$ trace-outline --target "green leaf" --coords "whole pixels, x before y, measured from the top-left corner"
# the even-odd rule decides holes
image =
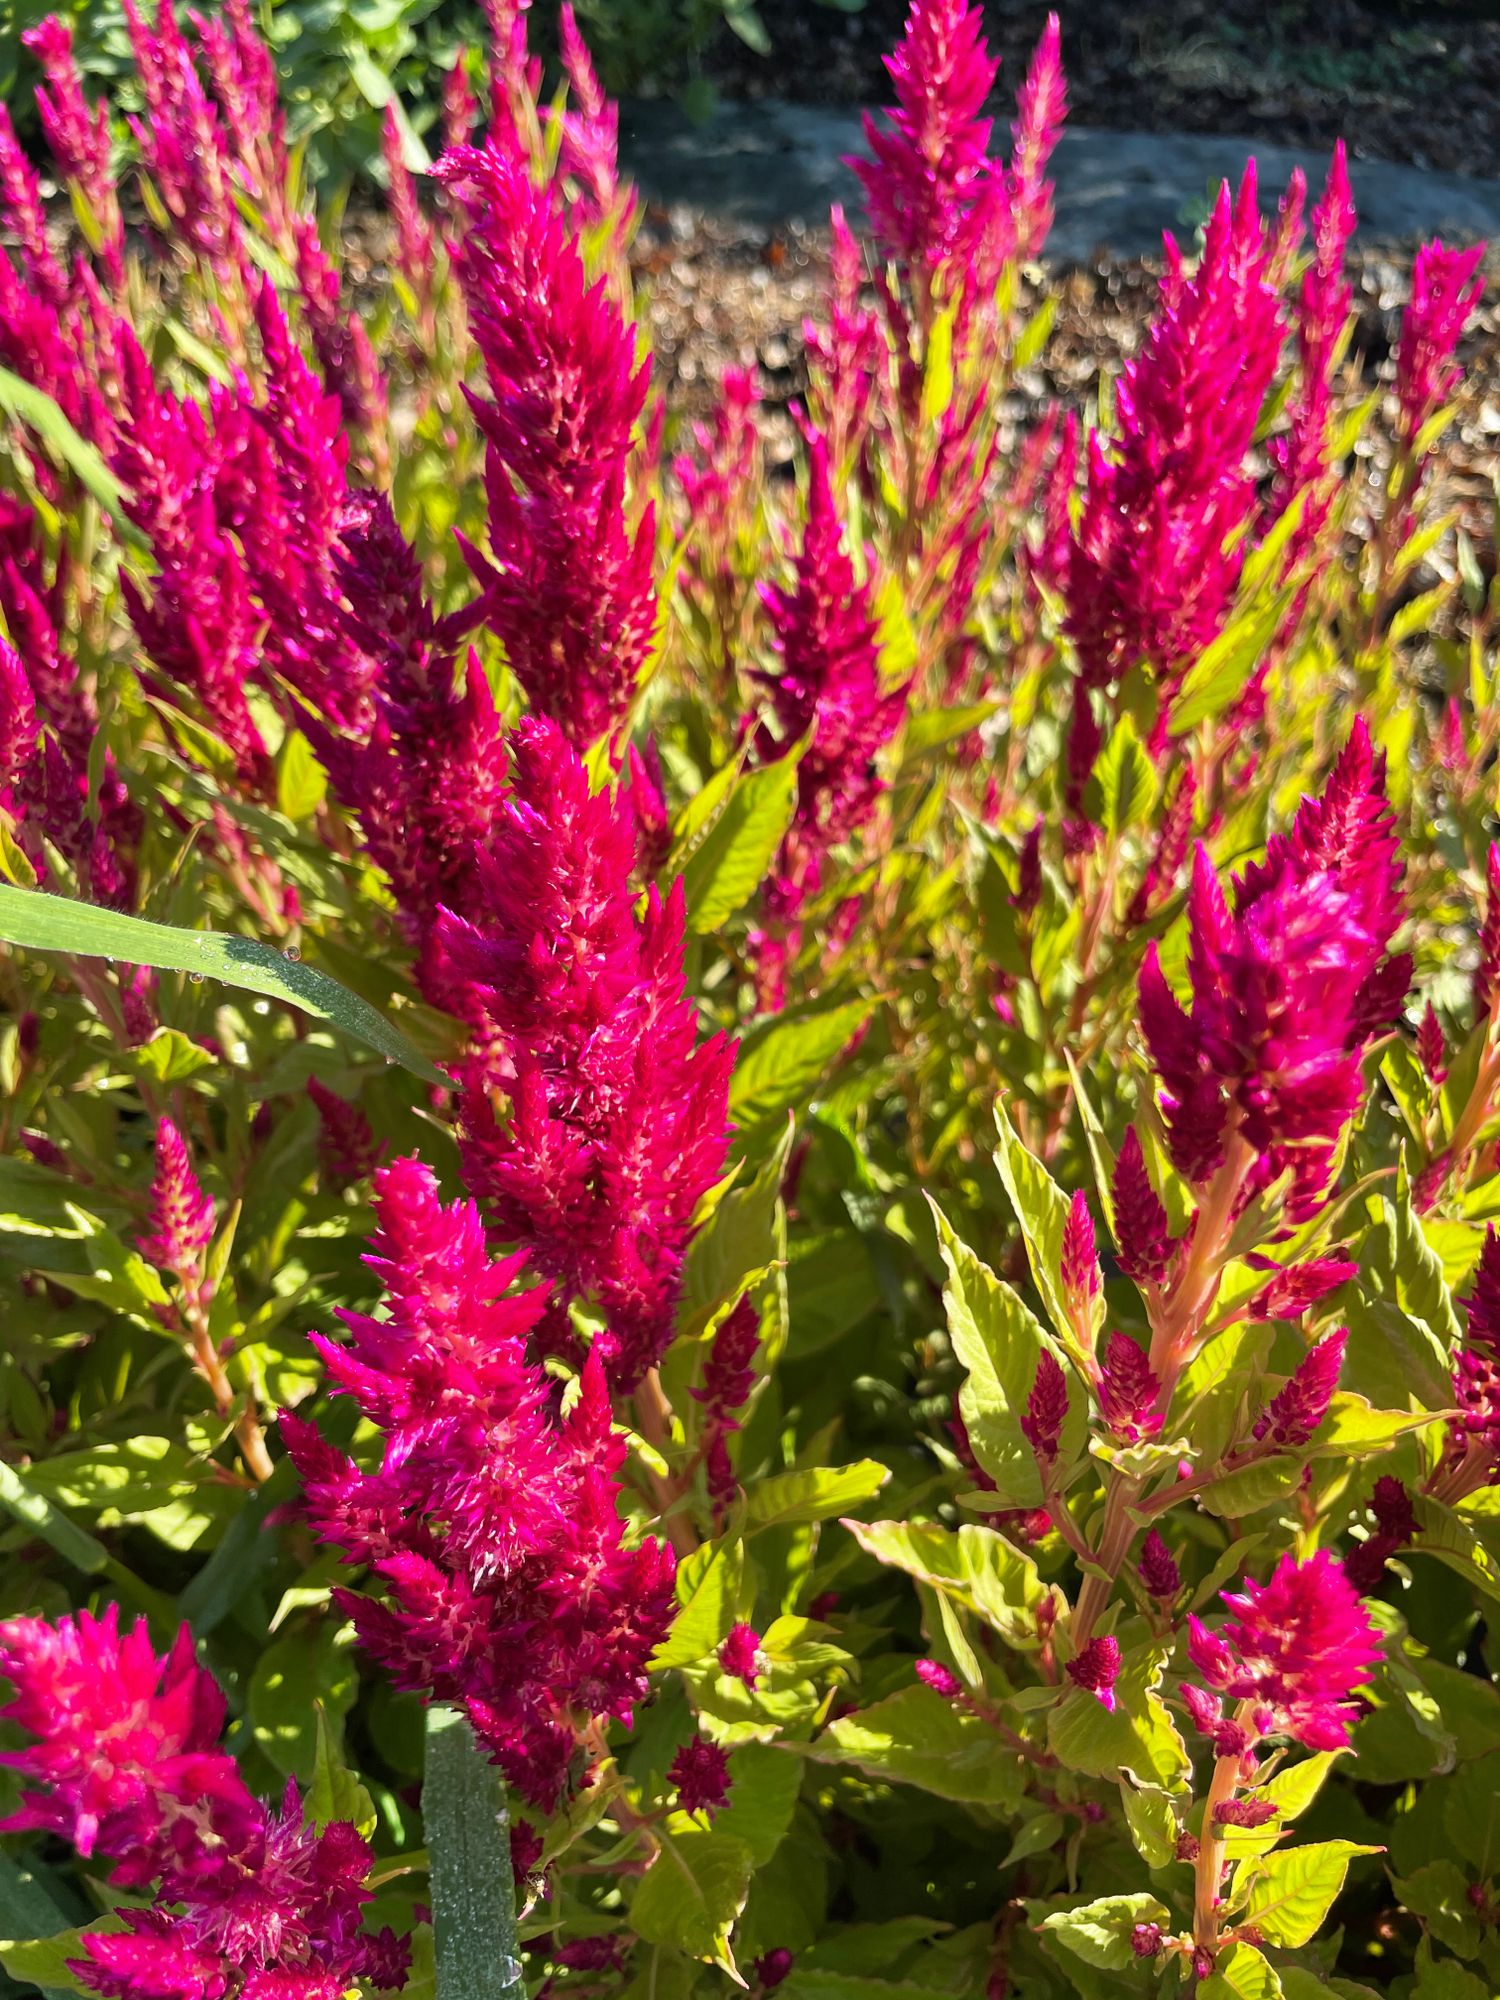
[[[23,422],[57,457],[110,518],[121,540],[140,550],[146,547],[144,538],[124,513],[126,490],[95,447],[82,437],[53,399],[8,369],[0,366],[0,409]]]
[[[768,1863],[790,1828],[805,1771],[801,1760],[772,1745],[748,1744],[735,1750],[729,1758],[730,1777],[729,1804],[715,1815],[714,1831],[742,1841],[749,1849],[757,1869]]]
[[[10,1977],[35,1987],[50,2000],[55,1996],[93,1993],[95,1989],[88,1987],[70,1970],[69,1961],[87,1959],[85,1936],[118,1933],[126,1927],[119,1918],[107,1918],[83,1928],[71,1929],[46,1937],[22,1941],[0,1941],[0,1963]]]
[[[305,1802],[307,1817],[318,1828],[337,1822],[351,1823],[367,1839],[375,1829],[377,1818],[372,1800],[357,1776],[343,1761],[323,1704],[316,1705],[316,1744],[312,1776]]]
[[[860,999],[819,1005],[771,1017],[752,1028],[742,1041],[731,1080],[729,1110],[731,1121],[744,1132],[783,1118],[812,1094],[821,1077],[873,1011],[874,1000]]]
[[[276,759],[277,806],[292,821],[301,821],[312,815],[327,794],[327,776],[317,759],[306,736],[300,730],[290,730]]]
[[[1155,1788],[1138,1789],[1128,1783],[1121,1786],[1122,1803],[1132,1839],[1143,1860],[1153,1869],[1167,1866],[1174,1860],[1179,1836],[1178,1822],[1168,1794]]]
[[[730,1929],[746,1902],[755,1863],[751,1847],[745,1841],[719,1832],[690,1829],[663,1833],[657,1857],[637,1889],[629,1911],[630,1926],[645,1943],[670,1947],[734,1972],[734,1963],[729,1944]]]
[[[1223,1951],[1216,1960],[1213,1973],[1195,1988],[1195,2000],[1280,2000],[1282,1986],[1277,1973],[1263,1954],[1250,1945],[1236,1942]]]
[[[428,1082],[442,1084],[447,1079],[372,1006],[324,974],[284,956],[272,946],[231,934],[180,929],[53,895],[0,885],[0,940],[21,947],[186,972],[270,997],[330,1023]]]
[[[1111,841],[1132,826],[1148,821],[1158,791],[1153,767],[1141,743],[1131,716],[1124,712],[1114,726],[1088,783],[1091,790],[1091,817]]]
[[[740,775],[723,808],[685,865],[682,873],[689,929],[697,935],[712,935],[752,897],[765,878],[793,818],[797,799],[798,759],[796,752]]]
[[[1002,1101],[996,1101],[995,1118],[1000,1144],[994,1159],[1021,1229],[1033,1280],[1062,1342],[1071,1349],[1079,1345],[1065,1303],[1060,1278],[1062,1236],[1071,1204],[1045,1167],[1020,1141]]]
[[[1483,1980],[1451,1959],[1429,1960],[1419,1966],[1416,1982],[1412,1990],[1412,2000],[1493,2000],[1493,1985],[1491,1981]]]
[[[436,1945],[436,2000],[525,2000],[516,1925],[506,1800],[500,1775],[477,1744],[467,1721],[453,1710],[434,1705],[428,1712],[422,1809],[430,1860],[430,1889]]]
[[[1255,1870],[1245,1917],[1273,1943],[1289,1947],[1305,1946],[1317,1935],[1332,1904],[1342,1888],[1351,1858],[1381,1852],[1378,1848],[1337,1840],[1277,1852],[1246,1866]]]
[[[795,1522],[810,1522],[832,1518],[875,1497],[891,1477],[887,1467],[875,1460],[863,1460],[842,1468],[812,1468],[773,1476],[757,1483],[749,1492],[745,1518],[746,1531]]]
[[[1033,1650],[1039,1643],[1036,1607],[1053,1592],[1040,1580],[1036,1565],[990,1528],[966,1522],[954,1532],[938,1524],[889,1522],[847,1524],[858,1543],[879,1562],[902,1570],[981,1618],[1014,1649]]]
[[[98,1574],[109,1568],[110,1556],[103,1544],[75,1524],[47,1498],[32,1489],[14,1468],[0,1459],[0,1507],[50,1546],[67,1562],[84,1574]]]
[[[1035,1508],[1042,1502],[1042,1485],[1035,1454],[1020,1429],[1020,1418],[1033,1387],[1044,1339],[1042,1329],[1018,1295],[998,1278],[957,1236],[935,1203],[931,1204],[949,1277],[944,1293],[949,1333],[957,1358],[968,1373],[960,1391],[960,1411],[978,1462],[994,1482],[998,1506]]]
[[[718,1309],[734,1302],[747,1287],[757,1282],[779,1257],[784,1226],[781,1216],[781,1190],[793,1135],[790,1120],[750,1181],[733,1185],[720,1195],[710,1214],[694,1234],[686,1255],[678,1324],[678,1334],[689,1339],[704,1333]]]
[[[1470,1881],[1454,1860],[1439,1859],[1425,1865],[1405,1878],[1393,1877],[1392,1885],[1405,1908],[1422,1920],[1435,1940],[1466,1957],[1474,1956],[1480,1949],[1483,1933],[1468,1894]]]
[[[744,1545],[737,1539],[704,1545],[685,1557],[678,1567],[676,1581],[678,1609],[672,1627],[651,1658],[652,1671],[691,1665],[710,1656],[738,1619],[744,1585]]]
[[[1130,1937],[1136,1926],[1150,1922],[1169,1928],[1172,1919],[1165,1905],[1147,1891],[1105,1897],[1073,1909],[1054,1911],[1042,1920],[1041,1929],[1087,1963],[1108,1970],[1123,1970],[1137,1963]]]
[[[1200,723],[1222,713],[1239,697],[1254,667],[1274,637],[1291,600],[1291,590],[1283,590],[1267,596],[1235,619],[1208,645],[1184,677],[1170,710],[1169,731],[1178,738]]]
[[[1021,1759],[999,1744],[992,1726],[923,1685],[915,1685],[835,1721],[802,1753],[821,1763],[850,1763],[872,1777],[913,1785],[938,1797],[975,1805],[1014,1806],[1024,1784]]]

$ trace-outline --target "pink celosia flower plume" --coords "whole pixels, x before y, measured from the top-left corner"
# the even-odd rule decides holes
[[[565,1298],[594,1299],[606,1322],[594,1345],[615,1388],[633,1388],[670,1340],[694,1209],[722,1171],[727,1144],[727,1086],[734,1052],[721,1036],[700,1042],[683,972],[684,905],[680,882],[664,901],[653,886],[638,914],[633,879],[636,839],[632,813],[606,792],[591,794],[585,768],[555,726],[533,718],[514,732],[512,778],[479,861],[474,915],[444,911],[437,939],[488,1055],[475,1058],[462,1112],[466,1174],[500,1239],[525,1244],[537,1269],[560,1284],[554,1331],[563,1339]],[[491,1089],[506,1093],[509,1111],[497,1116]]]
[[[613,1431],[603,1370],[596,1354],[585,1361],[576,1399],[562,1417],[544,1368],[527,1359],[527,1341],[543,1313],[544,1292],[513,1289],[523,1260],[491,1261],[475,1205],[442,1206],[430,1171],[408,1158],[379,1170],[374,1191],[378,1226],[368,1260],[387,1288],[387,1317],[341,1312],[351,1345],[312,1336],[336,1388],[350,1395],[385,1439],[380,1468],[364,1472],[298,1417],[282,1416],[283,1433],[305,1484],[308,1510],[319,1533],[372,1572],[380,1597],[344,1590],[335,1593],[365,1646],[400,1685],[461,1706],[509,1780],[529,1801],[551,1808],[564,1788],[581,1718],[613,1716],[625,1721],[646,1691],[645,1664],[669,1623],[673,1591],[672,1555],[653,1540],[625,1548],[615,1477],[626,1447]]]
[[[1177,244],[1168,236],[1160,313],[1144,350],[1125,370],[1117,391],[1117,435],[1090,435],[1086,497],[1075,540],[1067,585],[1069,624],[1086,686],[1102,687],[1144,660],[1170,681],[1217,634],[1228,611],[1244,554],[1229,545],[1250,504],[1253,487],[1244,463],[1281,348],[1280,300],[1267,272],[1268,244],[1258,209],[1254,165],[1248,167],[1236,199],[1225,184],[1211,216],[1198,269],[1188,277]]]
[[[1233,1617],[1216,1636],[1197,1617],[1189,1617],[1189,1650],[1195,1670],[1214,1694],[1253,1704],[1248,1721],[1256,1735],[1285,1734],[1315,1751],[1344,1748],[1358,1710],[1351,1698],[1381,1655],[1381,1641],[1338,1561],[1324,1550],[1303,1563],[1286,1554],[1265,1585],[1246,1579],[1240,1593],[1222,1595]],[[1218,1709],[1196,1689],[1195,1713]]]
[[[360,1926],[373,1854],[354,1826],[336,1821],[319,1829],[305,1823],[296,1785],[289,1783],[278,1813],[253,1797],[218,1741],[226,1712],[218,1686],[197,1661],[186,1625],[165,1659],[156,1656],[144,1619],[123,1635],[113,1606],[102,1618],[14,1619],[0,1626],[0,1670],[17,1690],[4,1715],[37,1739],[6,1756],[27,1787],[5,1830],[42,1829],[68,1839],[82,1856],[112,1860],[114,1885],[135,1892],[154,1889],[154,1901],[119,1910],[124,1930],[85,1934],[82,1956],[69,1967],[87,1987],[118,2000],[334,2000],[362,1978],[384,1987],[404,1983],[409,1947],[389,1931],[367,1935]]]
[[[575,744],[584,748],[623,720],[651,655],[659,609],[652,575],[654,512],[651,503],[637,504],[631,492],[633,446],[647,391],[648,366],[637,358],[636,337],[603,279],[590,285],[580,250],[550,192],[492,143],[482,149],[448,154],[436,170],[461,203],[466,220],[456,259],[490,395],[471,399],[485,441],[490,550],[468,552],[483,593],[478,610],[504,644],[507,661],[533,709],[556,720]]]
[[[124,284],[124,231],[112,166],[108,106],[102,101],[91,108],[84,96],[74,56],[71,24],[53,14],[26,31],[22,39],[41,65],[46,82],[36,90],[36,102],[43,133],[63,175],[75,185],[97,228],[99,259],[112,292]]]
[[[1153,944],[1140,977],[1141,1020],[1147,1044],[1165,1087],[1168,1128],[1175,1163],[1192,1181],[1206,1181],[1221,1160],[1228,1131],[1237,1129],[1271,1176],[1292,1169],[1294,1203],[1315,1204],[1327,1182],[1338,1140],[1356,1109],[1362,1092],[1360,1054],[1366,1040],[1393,1020],[1410,981],[1411,960],[1387,951],[1402,918],[1401,865],[1393,815],[1384,795],[1384,758],[1376,756],[1364,721],[1358,720],[1318,799],[1304,799],[1290,833],[1271,837],[1265,861],[1246,868],[1227,902],[1205,848],[1198,848],[1189,899],[1191,1008],[1185,1011],[1167,984]]]
[[[1486,252],[1483,243],[1458,251],[1434,240],[1421,246],[1413,264],[1411,297],[1404,313],[1397,348],[1397,394],[1402,442],[1413,443],[1424,422],[1446,401],[1461,374],[1452,356],[1484,287],[1477,274]]]

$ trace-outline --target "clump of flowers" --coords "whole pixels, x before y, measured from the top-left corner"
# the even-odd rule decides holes
[[[599,1715],[625,1720],[646,1691],[645,1663],[665,1629],[672,1599],[672,1554],[650,1538],[627,1550],[614,1482],[625,1448],[614,1433],[601,1359],[585,1361],[569,1409],[559,1415],[545,1373],[526,1356],[527,1340],[543,1312],[544,1293],[514,1289],[522,1259],[492,1262],[473,1203],[442,1204],[430,1170],[408,1158],[378,1170],[375,1193],[378,1228],[368,1259],[387,1289],[388,1318],[342,1312],[351,1346],[312,1336],[334,1383],[383,1435],[381,1466],[364,1471],[299,1417],[283,1416],[283,1434],[303,1479],[310,1516],[320,1535],[373,1574],[380,1596],[340,1588],[336,1595],[369,1652],[399,1684],[459,1705],[512,1784],[538,1806],[553,1807],[567,1782],[580,1727]]]

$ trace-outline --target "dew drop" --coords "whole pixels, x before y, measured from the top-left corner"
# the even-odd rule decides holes
[[[505,1956],[498,1961],[497,1970],[503,1983],[509,1985],[519,1983],[522,1975],[522,1967],[519,1961],[513,1957]]]
[[[508,1827],[510,1823],[510,1815],[507,1807],[502,1806],[497,1810],[495,1817],[497,1825],[503,1828]]]
[[[204,983],[205,976],[202,972],[196,971],[190,971],[188,975],[190,983],[199,984]]]
[[[299,948],[295,946],[289,946],[284,949],[282,956],[289,961],[295,963],[299,962],[301,958],[301,953]]]

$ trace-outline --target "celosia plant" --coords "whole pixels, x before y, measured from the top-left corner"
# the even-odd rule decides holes
[[[828,294],[809,325],[795,478],[768,478],[755,374],[735,368],[696,422],[663,401],[637,308],[616,119],[566,7],[555,91],[510,0],[445,81],[444,154],[426,174],[399,106],[387,108],[388,287],[363,316],[287,142],[273,57],[240,0],[205,18],[126,9],[144,116],[128,125],[81,90],[65,21],[35,26],[45,168],[0,124],[0,362],[8,372],[0,527],[0,1295],[0,1669],[6,1681],[0,1962],[18,1988],[153,2000],[330,2000],[402,1989],[462,2000],[940,1995],[1477,2000],[1500,1987],[1500,1703],[1486,1636],[1500,1588],[1500,850],[1492,818],[1500,611],[1483,523],[1453,520],[1442,460],[1483,253],[1428,244],[1384,371],[1350,352],[1352,193],[1340,151],[1304,225],[1300,177],[1263,213],[1254,168],[1215,201],[1199,250],[1168,242],[1155,322],[1114,382],[1020,424],[1016,390],[1050,337],[1047,167],[1067,105],[1056,21],[1041,36],[1002,152],[980,10],[915,0],[859,170],[868,214],[833,216]]]

